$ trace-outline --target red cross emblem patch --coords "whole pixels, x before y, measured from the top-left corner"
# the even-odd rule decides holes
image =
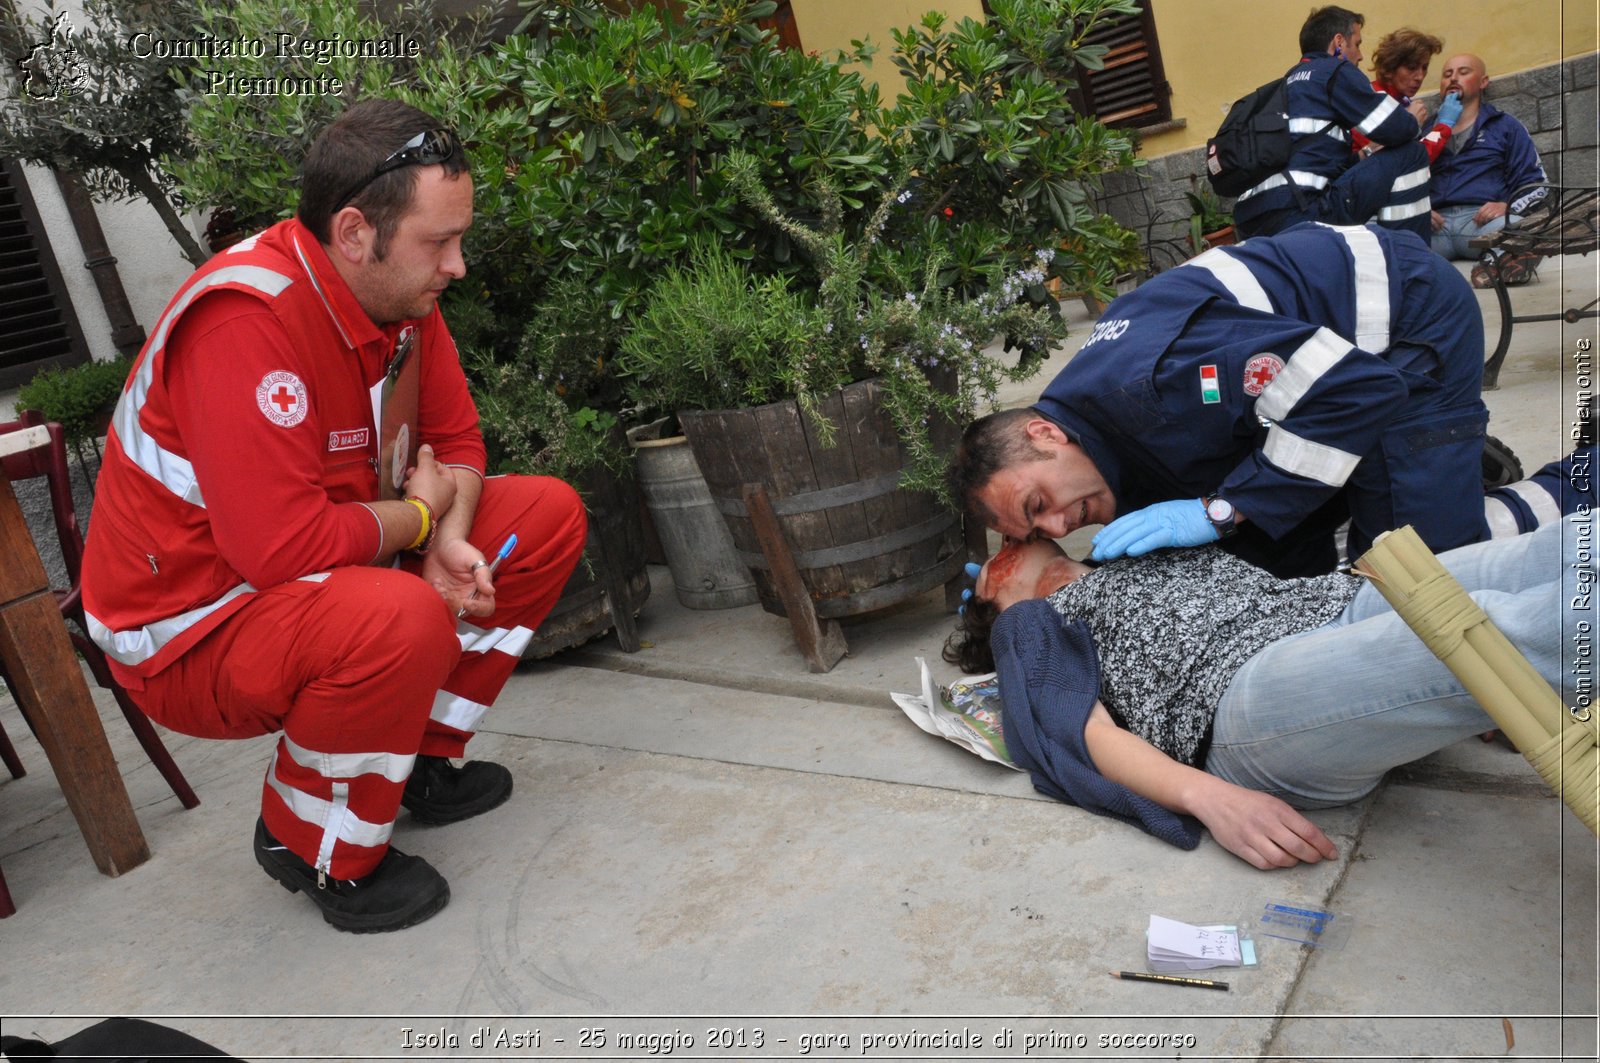
[[[1245,369],[1243,377],[1243,391],[1250,396],[1259,396],[1284,367],[1284,363],[1272,354],[1260,354],[1250,360]]]
[[[282,427],[294,427],[303,422],[307,414],[308,401],[306,387],[295,374],[285,371],[275,371],[267,374],[256,388],[256,396],[258,407],[269,420]]]

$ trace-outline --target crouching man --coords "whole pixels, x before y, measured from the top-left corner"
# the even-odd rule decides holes
[[[488,761],[454,765],[577,562],[587,530],[582,502],[566,483],[543,477],[484,477],[486,453],[456,349],[436,303],[450,282],[466,274],[460,243],[472,220],[473,186],[461,144],[431,117],[398,101],[374,100],[352,106],[319,136],[304,161],[298,214],[223,252],[201,267],[170,302],[130,374],[108,438],[84,567],[84,601],[93,637],[112,660],[117,677],[152,718],[176,731],[213,739],[282,732],[264,782],[254,855],[271,878],[312,898],[332,926],[357,933],[395,930],[427,919],[448,902],[449,885],[426,861],[389,845],[400,805],[416,823],[447,824],[488,811],[510,797],[512,774]],[[518,547],[493,573],[485,559],[515,533]]]

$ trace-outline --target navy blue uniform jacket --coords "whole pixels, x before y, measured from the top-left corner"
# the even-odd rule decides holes
[[[1035,406],[1077,440],[1105,477],[1122,515],[1162,500],[1220,494],[1269,536],[1279,539],[1341,488],[1402,415],[1414,417],[1407,432],[1433,431],[1442,420],[1465,418],[1480,436],[1487,415],[1481,400],[1482,330],[1470,289],[1414,235],[1372,226],[1305,225],[1208,252],[1110,303],[1088,340],[1048,386]],[[1411,502],[1444,508],[1468,506],[1466,517],[1481,526],[1482,498],[1454,498],[1477,479],[1477,458],[1468,445],[1462,477],[1408,486]]]

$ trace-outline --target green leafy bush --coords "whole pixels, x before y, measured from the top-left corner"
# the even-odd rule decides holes
[[[61,423],[68,442],[83,461],[85,444],[94,445],[100,420],[115,407],[133,362],[127,357],[105,362],[92,361],[64,369],[47,369],[36,374],[19,390],[16,405],[19,410],[37,411],[45,420]]]
[[[981,295],[966,300],[939,280],[945,259],[931,254],[916,275],[894,275],[887,286],[870,269],[891,212],[905,203],[905,193],[891,188],[854,241],[843,229],[841,196],[822,178],[813,186],[823,222],[810,227],[781,210],[761,181],[759,164],[748,154],[735,152],[727,159],[728,178],[740,195],[768,224],[783,231],[812,263],[821,280],[816,292],[793,292],[784,276],[754,277],[723,249],[699,252],[687,269],[669,271],[650,290],[642,313],[623,341],[623,367],[642,406],[657,402],[664,412],[757,405],[792,398],[815,420],[825,441],[835,428],[820,413],[824,396],[853,381],[876,376],[911,459],[901,484],[942,494],[945,456],[934,443],[942,429],[958,426],[994,397],[1001,379],[1026,377],[1065,332],[1058,312],[1025,302],[1024,292],[1043,283],[1053,251],[1040,250],[1029,267],[985,285]],[[998,336],[1006,336],[1022,351],[1018,364],[1009,368],[984,350]]]

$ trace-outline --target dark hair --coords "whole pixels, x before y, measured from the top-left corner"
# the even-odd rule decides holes
[[[1302,54],[1306,55],[1326,52],[1334,37],[1338,35],[1350,36],[1355,28],[1364,25],[1364,15],[1337,6],[1329,5],[1313,9],[1301,29],[1299,39]]]
[[[374,174],[378,166],[420,133],[440,128],[441,123],[423,111],[394,99],[371,99],[351,105],[315,139],[302,165],[298,219],[323,243],[331,242],[331,218],[346,205],[357,207],[377,232],[376,255],[381,260],[411,201],[418,178],[416,165],[400,166],[373,179],[345,204],[338,201]],[[458,150],[442,164],[446,174],[453,176],[467,171],[465,153]]]
[[[976,420],[965,429],[948,473],[948,485],[951,495],[959,505],[988,525],[994,525],[995,516],[978,496],[998,473],[1019,463],[1048,459],[1050,454],[1033,443],[1022,426],[1040,414],[1032,408],[1020,408],[997,412]]]
[[[1001,612],[994,600],[981,598],[974,595],[967,602],[956,629],[948,638],[942,651],[942,657],[946,662],[956,665],[967,675],[983,674],[996,670],[990,639],[993,626]]]
[[[1372,67],[1379,81],[1387,82],[1392,74],[1402,66],[1417,66],[1426,67],[1444,47],[1440,38],[1406,27],[1391,32],[1380,41],[1373,56]]]

